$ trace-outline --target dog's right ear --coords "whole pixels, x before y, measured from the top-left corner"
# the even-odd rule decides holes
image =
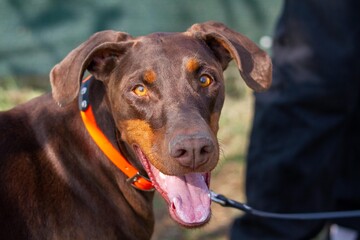
[[[70,52],[61,62],[54,66],[50,73],[50,79],[53,97],[59,106],[64,106],[70,103],[77,97],[83,75],[86,69],[99,80],[105,80],[115,66],[118,57],[126,51],[132,43],[132,37],[128,34],[123,32],[107,31],[103,31],[95,34],[75,49]]]

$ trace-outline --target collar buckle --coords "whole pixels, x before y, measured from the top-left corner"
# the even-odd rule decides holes
[[[149,178],[142,175],[138,172],[136,174],[131,177],[130,177],[125,181],[131,184],[131,186],[137,189],[144,191],[148,191],[150,192],[155,190],[153,186],[150,187],[152,188],[148,188],[144,189],[143,187],[140,187],[141,184],[141,186],[147,183],[147,182],[151,182],[151,180]],[[141,181],[142,180],[144,181]]]

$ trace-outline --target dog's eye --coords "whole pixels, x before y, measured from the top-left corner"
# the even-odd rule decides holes
[[[199,79],[200,86],[206,88],[204,87],[208,87],[211,84],[213,80],[212,79],[209,75],[203,74],[205,75],[201,75]]]
[[[145,86],[141,85],[137,85],[133,88],[133,92],[138,96],[143,97],[141,96],[146,96],[147,94],[147,90]]]

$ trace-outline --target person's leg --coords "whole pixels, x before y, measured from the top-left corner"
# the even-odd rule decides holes
[[[358,77],[359,66],[357,37],[359,30],[358,15],[355,11],[359,5],[358,1],[294,0],[287,0],[276,31],[273,50],[274,82],[270,91],[256,95],[255,113],[247,161],[246,191],[249,205],[260,210],[276,212],[310,212],[336,210],[336,198],[334,190],[338,184],[346,139],[349,103],[354,104],[348,99],[352,88],[358,90],[352,81]],[[256,218],[246,215],[234,222],[231,231],[231,239],[310,239],[323,227],[324,221],[286,221]],[[357,164],[353,163],[350,168],[359,175]],[[350,180],[348,186],[354,188],[354,181]]]
[[[342,164],[340,170],[342,175],[337,179],[334,191],[334,198],[337,199],[337,210],[356,210],[360,209],[360,192],[359,188],[360,184],[360,112],[360,70],[354,68],[354,74],[358,74],[356,78],[352,79],[351,84],[349,87],[347,98],[349,102],[347,106],[347,119],[345,124],[346,130],[345,136],[346,136],[342,149],[344,149],[341,160]],[[344,227],[349,231],[355,231],[357,238],[355,239],[360,239],[360,218],[348,219],[340,219],[335,221],[336,225],[333,226],[334,234],[340,231],[335,231],[343,228],[340,227]],[[360,61],[358,61],[359,65]],[[360,42],[360,35],[359,40]]]
[[[330,103],[325,107],[321,107],[325,99],[340,99],[340,93],[333,91],[323,91],[322,88],[310,83],[296,86],[291,82],[284,80],[279,82],[275,82],[273,88],[269,92],[257,95],[256,100],[255,114],[247,162],[246,190],[248,205],[261,210],[276,212],[302,212],[325,211],[333,209],[334,203],[331,197],[339,163],[340,146],[342,145],[344,130],[343,126],[344,120],[341,113],[343,102]],[[324,221],[287,221],[255,218],[247,215],[235,221],[231,231],[231,239],[308,239],[316,235],[323,227]],[[287,71],[279,73],[282,69],[275,68],[274,79],[293,78],[292,74],[299,74],[299,73]]]

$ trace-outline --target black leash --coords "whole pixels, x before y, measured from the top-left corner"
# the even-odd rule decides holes
[[[219,204],[224,207],[230,207],[238,209],[252,215],[261,217],[270,218],[281,219],[304,220],[315,220],[326,219],[349,218],[356,218],[360,217],[360,210],[342,211],[325,212],[311,213],[288,213],[290,214],[277,213],[262,211],[253,208],[243,203],[238,202],[228,198],[220,194],[215,193],[210,191],[211,200]]]

